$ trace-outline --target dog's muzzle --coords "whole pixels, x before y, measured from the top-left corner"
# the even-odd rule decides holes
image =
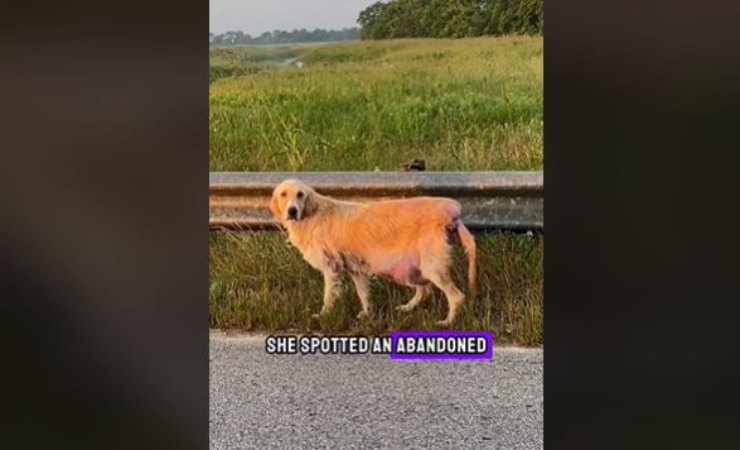
[[[290,206],[287,211],[288,215],[288,220],[297,220],[298,209],[294,206]]]

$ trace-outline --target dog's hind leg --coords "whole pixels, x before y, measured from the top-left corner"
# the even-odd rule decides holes
[[[464,295],[457,287],[452,280],[449,269],[446,265],[431,263],[422,268],[422,275],[443,291],[446,297],[449,307],[447,316],[445,320],[439,321],[436,323],[441,326],[448,326],[452,324],[455,318],[457,310],[462,304],[464,300]]]
[[[396,311],[406,312],[410,311],[425,301],[431,293],[431,286],[428,284],[414,286],[416,289],[415,295],[406,303],[402,305],[396,307]]]
[[[362,311],[357,315],[357,319],[364,319],[370,317],[371,313],[370,294],[370,290],[367,275],[352,273],[351,276],[356,287],[358,296],[362,306]]]
[[[332,270],[328,270],[324,272],[324,291],[323,306],[319,314],[314,314],[314,317],[323,316],[332,310],[336,299],[339,295],[340,291],[340,274]]]

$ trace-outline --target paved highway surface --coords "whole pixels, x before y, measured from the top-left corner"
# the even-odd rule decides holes
[[[235,335],[212,332],[210,339],[210,432],[212,449],[375,448],[389,449],[412,448],[420,449],[449,448],[541,449],[543,445],[543,353],[541,349],[495,347],[493,361],[440,361],[434,362],[390,361],[388,355],[270,355],[265,353],[265,336]]]

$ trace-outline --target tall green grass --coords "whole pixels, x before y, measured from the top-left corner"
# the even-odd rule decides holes
[[[538,37],[506,37],[451,40],[434,39],[344,43],[317,47],[301,48],[282,56],[297,57],[305,64],[303,68],[287,65],[268,68],[251,61],[259,58],[251,48],[241,49],[245,70],[254,72],[218,78],[210,86],[210,170],[288,171],[327,170],[395,170],[403,163],[415,158],[427,160],[428,170],[512,170],[541,169],[542,162],[542,39]]]

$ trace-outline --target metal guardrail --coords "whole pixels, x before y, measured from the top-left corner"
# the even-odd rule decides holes
[[[450,197],[460,201],[463,207],[463,220],[471,230],[543,231],[543,172],[502,172],[211,172],[209,176],[210,191],[209,200],[209,225],[212,230],[226,229],[237,230],[279,230],[278,224],[272,217],[268,207],[270,197],[275,186],[287,178],[297,178],[314,188],[318,192],[338,199],[362,202],[423,195]]]

